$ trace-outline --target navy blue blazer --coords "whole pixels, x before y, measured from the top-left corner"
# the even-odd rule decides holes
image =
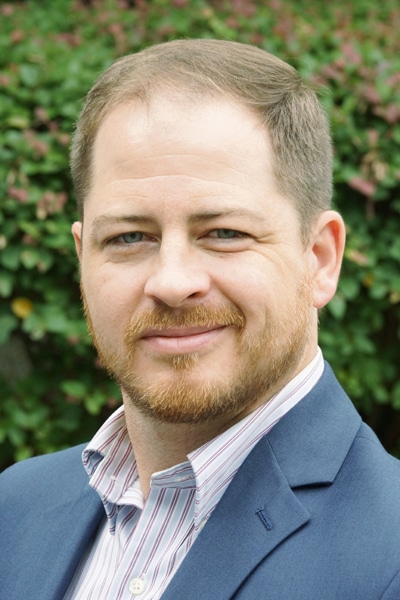
[[[400,600],[400,462],[387,454],[372,431],[364,424],[327,365],[322,378],[313,390],[296,406],[259,442],[243,464],[164,593],[163,600]],[[28,460],[12,467],[0,476],[0,598],[6,600],[62,600],[79,560],[93,536],[104,513],[100,499],[88,484],[88,479],[81,463],[81,446],[66,451]]]

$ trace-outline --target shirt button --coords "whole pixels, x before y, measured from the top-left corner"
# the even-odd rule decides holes
[[[134,595],[138,595],[142,594],[145,590],[145,582],[143,579],[139,578],[133,578],[129,583],[129,591]]]

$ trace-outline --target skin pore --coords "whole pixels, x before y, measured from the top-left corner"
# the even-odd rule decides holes
[[[194,102],[159,97],[148,107],[133,103],[117,107],[104,119],[96,138],[93,162],[93,182],[85,206],[84,228],[77,222],[72,227],[81,266],[81,285],[87,319],[101,361],[121,386],[129,434],[137,462],[144,496],[152,473],[186,460],[186,454],[222,432],[269,399],[312,360],[317,350],[317,311],[329,301],[336,288],[344,242],[344,225],[338,213],[326,210],[316,221],[308,245],[302,243],[299,219],[294,205],[281,194],[272,175],[271,151],[267,133],[249,110],[225,99]]]

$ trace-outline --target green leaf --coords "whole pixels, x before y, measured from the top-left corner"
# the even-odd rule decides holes
[[[346,311],[347,304],[345,298],[341,294],[337,293],[332,299],[327,306],[329,311],[335,318],[335,319],[339,320],[343,319],[344,315],[345,315]]]
[[[80,381],[76,380],[65,380],[61,382],[61,390],[67,395],[77,399],[83,399],[87,394],[87,389],[85,384]]]
[[[20,245],[14,246],[9,245],[0,251],[0,261],[3,266],[7,269],[14,271],[17,269],[20,263]]]
[[[5,298],[10,297],[13,289],[15,278],[14,274],[12,274],[6,271],[2,271],[0,274],[0,296]]]
[[[25,63],[20,65],[20,70],[19,70],[22,83],[28,87],[33,87],[38,85],[40,78],[40,68],[36,65]]]
[[[14,315],[10,314],[4,314],[0,316],[0,345],[4,344],[8,339],[10,335],[18,326],[18,319]]]

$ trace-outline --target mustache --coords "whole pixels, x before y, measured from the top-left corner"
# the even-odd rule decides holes
[[[245,320],[243,313],[236,307],[232,306],[211,308],[200,305],[194,307],[183,309],[173,309],[157,307],[150,310],[133,316],[125,332],[125,343],[129,346],[142,336],[149,329],[162,330],[170,328],[201,327],[211,327],[216,325],[223,326],[233,326],[241,330],[244,328]]]

